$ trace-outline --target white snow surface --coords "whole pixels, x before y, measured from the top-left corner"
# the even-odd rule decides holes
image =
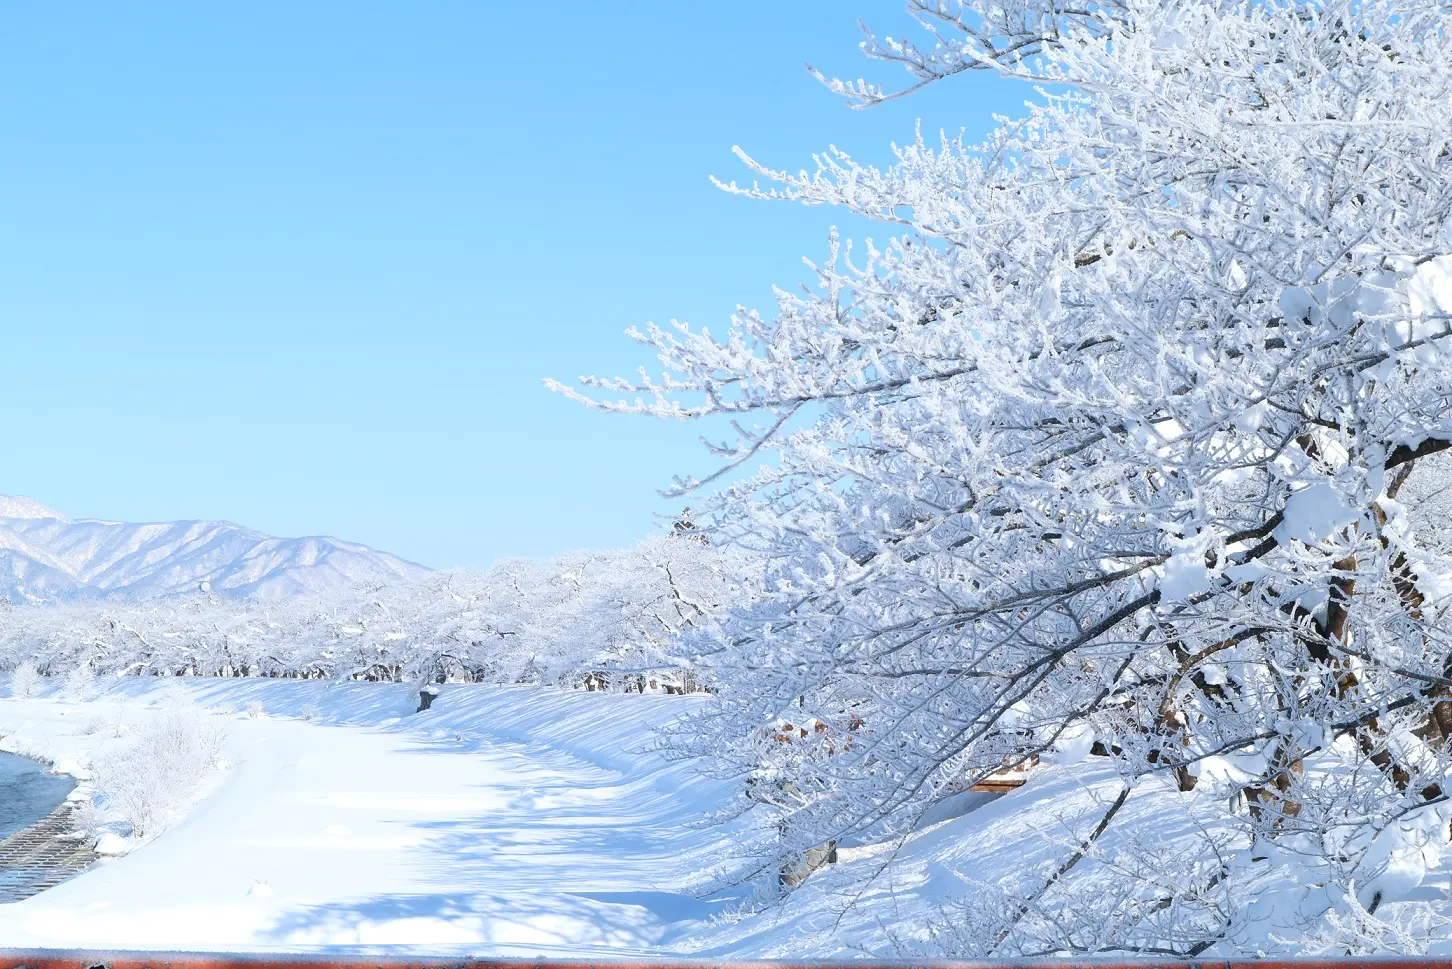
[[[276,538],[226,521],[186,521],[155,523],[125,523],[90,519],[72,520],[30,498],[0,496],[0,594],[14,602],[59,601],[105,597],[137,599],[194,591],[204,580],[219,594],[275,599],[295,594],[326,591],[354,584],[419,578],[429,569],[366,546],[329,537]]]
[[[92,758],[127,741],[126,725],[138,725],[184,693],[227,727],[226,764],[179,822],[137,845],[108,833],[107,859],[66,883],[20,902],[0,905],[0,942],[11,947],[584,957],[844,958],[942,955],[925,947],[925,932],[962,919],[958,900],[991,898],[1017,883],[1031,884],[1066,857],[1114,798],[1121,779],[1101,758],[1044,767],[1023,788],[997,799],[979,797],[903,842],[843,849],[840,863],[818,872],[780,904],[761,905],[751,886],[722,889],[717,866],[769,822],[750,815],[722,821],[733,788],[657,751],[654,743],[703,702],[701,697],[602,694],[540,688],[445,685],[430,710],[414,714],[416,694],[407,686],[333,681],[195,678],[125,678],[100,681],[101,694],[85,703],[65,698],[65,687],[48,677],[37,698],[0,700],[0,748],[49,761],[86,781]],[[1192,800],[1163,785],[1132,797],[1103,849],[1112,855],[1147,837],[1171,853],[1195,840]],[[1447,870],[1403,847],[1401,837],[1383,853],[1401,860],[1380,879],[1389,900],[1447,888]],[[1303,907],[1326,904],[1291,885],[1264,921],[1266,937],[1289,930]],[[1125,874],[1086,863],[1079,874],[1122,888]],[[889,858],[892,868],[864,884]]]
[[[86,780],[90,761],[184,693],[228,726],[227,764],[180,822],[135,846],[109,832],[100,865],[30,899],[0,906],[0,942],[9,947],[537,956],[811,958],[913,955],[925,925],[945,919],[948,900],[1026,876],[1059,860],[1073,831],[1093,823],[1119,784],[1116,774],[1097,765],[1050,769],[1020,790],[996,800],[974,795],[969,814],[934,824],[905,842],[843,850],[842,863],[817,873],[783,903],[762,905],[752,886],[721,888],[719,866],[766,818],[712,819],[730,801],[731,787],[652,749],[674,720],[691,715],[701,697],[603,694],[529,687],[443,686],[430,711],[414,714],[416,696],[408,686],[355,682],[204,678],[112,678],[95,700],[75,702],[49,677],[37,698],[0,700],[0,748],[45,760]],[[1128,828],[1175,834],[1172,800],[1135,801]],[[865,887],[855,879],[892,856],[893,870]]]
[[[181,689],[227,724],[227,767],[182,821],[136,848],[36,897],[0,907],[0,938],[5,946],[309,951],[403,946],[422,951],[579,954],[660,951],[724,906],[689,893],[736,829],[696,823],[724,795],[720,784],[642,750],[664,724],[693,708],[694,698],[608,695],[526,688],[444,687],[432,710],[414,714],[415,697],[406,686],[317,681],[128,679],[111,681],[99,698],[82,703],[66,700],[59,685],[40,698],[0,700],[2,747],[46,759],[80,774],[103,746],[126,742],[110,724],[138,724]],[[263,703],[262,716],[249,716],[252,701]]]

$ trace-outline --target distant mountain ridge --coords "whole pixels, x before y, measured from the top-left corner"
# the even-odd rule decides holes
[[[429,573],[427,568],[370,547],[329,537],[278,538],[225,521],[187,521],[152,523],[127,523],[88,519],[73,520],[31,498],[0,496],[0,595],[16,604],[101,598],[146,599],[196,590],[206,581],[213,592],[230,596],[272,599],[337,589],[357,584],[407,580]]]

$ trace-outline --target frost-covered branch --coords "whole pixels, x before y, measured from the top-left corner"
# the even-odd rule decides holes
[[[1227,886],[1322,885],[1296,930],[1311,938],[1338,904],[1338,924],[1395,936],[1383,914],[1398,873],[1445,847],[1452,719],[1452,537],[1440,499],[1452,460],[1452,153],[1442,119],[1452,94],[1452,12],[1431,0],[1334,0],[960,3],[912,0],[929,43],[873,38],[868,55],[906,66],[916,87],[982,66],[1046,82],[1034,106],[978,144],[919,135],[879,168],[829,148],[803,173],[746,160],[756,184],[724,188],[755,197],[837,207],[887,224],[895,237],[855,244],[834,237],[808,291],[778,293],[774,313],[739,310],[719,335],[680,322],[634,334],[662,362],[662,376],[590,381],[574,395],[601,409],[682,420],[760,414],[738,443],[713,445],[717,459],[761,464],[707,499],[719,538],[766,561],[764,593],[694,626],[687,638],[721,687],[711,712],[682,726],[681,748],[712,757],[723,775],[747,778],[752,803],[778,813],[789,853],[845,839],[902,838],[936,802],[1007,765],[1101,753],[1137,791],[1160,785],[1215,810],[1212,842],[1245,845],[1172,900],[1095,893],[1092,924],[1050,912],[1006,938],[1004,951],[1191,951],[1209,939],[1228,951],[1280,944],[1256,935],[1256,916],[1210,900]],[[1055,899],[1103,889],[1087,859],[1055,882]],[[895,95],[870,83],[833,84],[864,106]]]

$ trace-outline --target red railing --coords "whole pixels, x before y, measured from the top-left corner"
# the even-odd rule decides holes
[[[113,952],[73,950],[0,950],[0,969],[254,969],[277,966],[283,969],[1452,969],[1452,959],[1387,958],[1361,959],[1207,960],[1182,961],[1159,959],[1139,961],[1072,959],[1044,962],[860,961],[836,963],[810,960],[790,961],[641,960],[633,959],[548,960],[345,956],[337,957],[293,954],[148,952],[130,951]]]

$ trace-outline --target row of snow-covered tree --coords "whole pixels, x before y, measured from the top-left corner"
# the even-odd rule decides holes
[[[82,666],[99,675],[216,675],[560,684],[612,689],[691,688],[701,684],[676,651],[680,630],[720,606],[732,579],[728,555],[681,531],[616,551],[571,553],[549,560],[511,560],[481,572],[439,572],[416,581],[266,602],[204,594],[134,603],[108,601],[17,607],[0,611],[0,656],[9,668],[31,663],[41,675],[61,675]]]

